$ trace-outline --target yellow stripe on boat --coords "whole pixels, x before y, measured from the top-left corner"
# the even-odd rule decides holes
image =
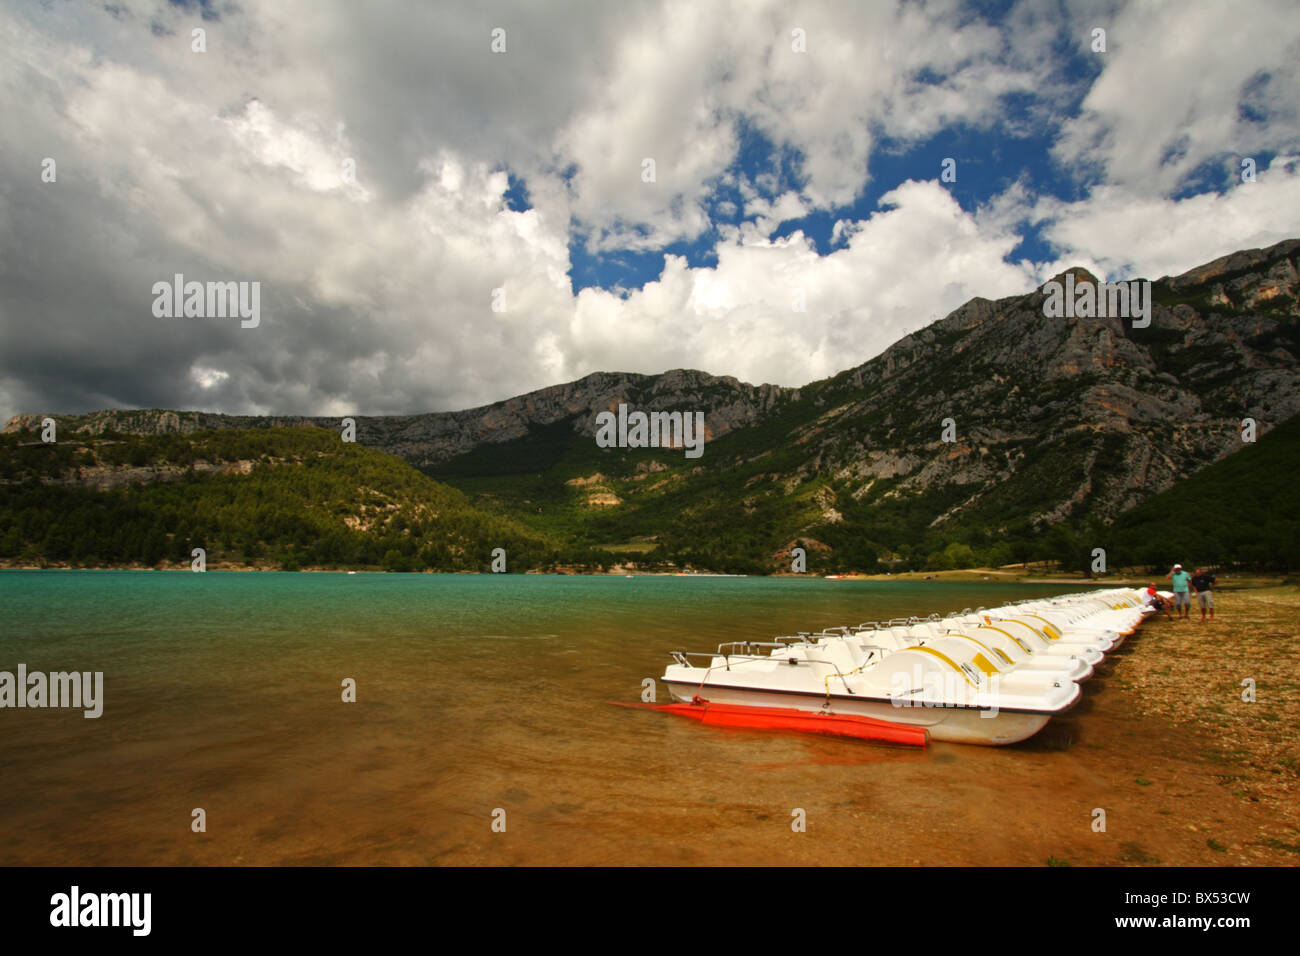
[[[1028,654],[1033,654],[1028,646],[1013,634],[1003,629],[990,624],[984,626],[999,632],[1011,639]]]
[[[957,634],[955,633],[948,636],[963,638],[972,641],[985,650],[991,657],[995,654],[994,650],[977,639],[965,634]],[[1008,657],[1007,662],[1011,663]],[[1005,658],[1005,654],[1001,656]],[[988,663],[986,659],[985,663]]]
[[[972,657],[972,662],[982,671],[989,676],[993,676],[999,673],[998,669],[992,664],[981,654],[977,653]]]
[[[912,646],[908,650],[920,651],[931,655],[941,660],[961,675],[966,682],[972,686],[977,686],[969,677],[964,669],[962,668],[948,656],[939,651],[924,645]]]
[[[1051,640],[1059,640],[1061,636],[1060,631],[1053,626],[1050,622],[1038,615],[1030,614],[1024,615],[1042,621],[1044,625],[1042,629]]]

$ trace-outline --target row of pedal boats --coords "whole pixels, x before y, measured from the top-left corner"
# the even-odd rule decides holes
[[[704,654],[676,650],[661,680],[676,702],[725,707],[738,712],[838,715],[924,731],[928,739],[986,745],[1006,745],[1027,739],[1080,700],[1081,688],[1102,661],[1136,631],[1152,609],[1143,590],[1116,588],[1025,601],[994,608],[967,609],[954,615],[875,622],[759,641],[730,642]]]

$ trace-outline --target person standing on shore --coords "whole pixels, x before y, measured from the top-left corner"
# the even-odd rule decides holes
[[[1205,621],[1207,608],[1209,612],[1209,618],[1212,622],[1214,618],[1214,610],[1213,587],[1217,580],[1217,576],[1205,569],[1198,568],[1191,579],[1191,586],[1195,590],[1201,613],[1201,622]]]
[[[1175,564],[1169,576],[1172,584],[1175,610],[1180,611],[1180,617],[1186,619],[1190,612],[1190,599],[1189,588],[1191,580],[1191,575],[1184,571],[1181,564]]]

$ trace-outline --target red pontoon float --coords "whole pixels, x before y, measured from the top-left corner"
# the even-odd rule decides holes
[[[781,708],[712,703],[697,697],[690,703],[656,704],[632,704],[613,702],[620,706],[639,706],[696,719],[707,725],[759,730],[791,731],[852,738],[921,747],[926,747],[928,740],[928,731],[922,727],[904,725],[864,716]]]

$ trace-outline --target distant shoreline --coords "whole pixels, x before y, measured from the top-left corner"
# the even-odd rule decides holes
[[[788,578],[859,582],[927,582],[975,585],[988,584],[1062,585],[1092,587],[1142,587],[1153,581],[1159,584],[1167,579],[1126,572],[1091,578],[1047,572],[982,568],[939,571],[916,571],[889,573],[825,575],[811,572],[799,574],[786,571],[769,574],[729,574],[698,569],[690,572],[639,570],[624,567],[601,571],[566,567],[548,571],[503,572],[522,575],[631,577]],[[251,573],[305,573],[428,575],[489,575],[494,572],[469,570],[447,571],[432,570],[396,571],[370,567],[349,568],[305,567],[290,571],[274,566],[218,565],[209,565],[208,571]],[[51,563],[43,566],[0,561],[0,571],[77,571],[190,572],[190,565],[158,566],[129,565],[111,566],[75,566]],[[1290,575],[1283,573],[1220,573],[1217,587],[1221,590],[1275,586],[1290,583]]]

